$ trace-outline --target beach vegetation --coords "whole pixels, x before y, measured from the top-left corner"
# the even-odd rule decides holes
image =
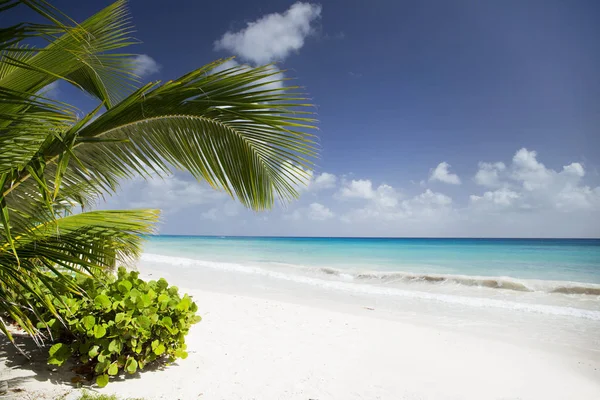
[[[138,273],[120,267],[116,277],[110,274],[100,280],[80,276],[72,278],[78,286],[85,291],[86,297],[68,292],[52,300],[61,320],[57,319],[53,312],[47,311],[40,316],[37,328],[46,329],[55,340],[49,351],[48,363],[61,366],[73,357],[79,360],[77,370],[80,375],[94,377],[98,387],[106,386],[110,378],[122,372],[133,374],[157,360],[174,361],[178,358],[187,359],[185,337],[192,325],[201,320],[196,314],[198,307],[188,295],[180,296],[177,287],[171,286],[163,279],[147,282],[139,278]]]

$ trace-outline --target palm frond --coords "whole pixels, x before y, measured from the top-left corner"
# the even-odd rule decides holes
[[[0,70],[11,67],[11,72],[0,77],[0,86],[9,87],[16,91],[35,93],[58,79],[63,79],[79,87],[100,100],[108,107],[123,97],[135,87],[136,77],[133,73],[134,67],[131,62],[131,56],[126,54],[118,54],[114,51],[136,42],[130,36],[132,30],[129,20],[125,1],[119,0],[79,24],[75,24],[70,21],[61,21],[56,13],[51,13],[46,2],[38,1],[26,2],[35,10],[56,23],[56,29],[61,35],[45,30],[38,32],[38,36],[51,42],[43,49],[27,49],[31,54],[26,57],[14,57],[14,52],[18,50],[23,53],[26,49],[18,46],[8,48],[2,56]]]
[[[125,263],[140,253],[143,235],[151,234],[159,213],[155,210],[93,211],[54,219],[38,225],[27,232],[13,233],[15,255],[6,241],[0,247],[0,313],[5,312],[9,315],[31,334],[36,334],[36,329],[27,316],[34,311],[33,300],[53,309],[52,298],[47,296],[47,292],[57,295],[60,290],[79,290],[70,279],[66,279],[69,274],[82,273],[93,275],[107,268],[113,268],[119,263]],[[4,327],[0,319],[0,330]]]
[[[235,196],[246,206],[259,210],[271,207],[277,197],[285,202],[297,196],[295,187],[306,179],[297,166],[309,169],[317,152],[313,136],[303,131],[314,127],[314,121],[304,95],[293,86],[274,88],[268,86],[275,71],[271,66],[254,68],[240,67],[214,74],[208,72],[226,60],[221,60],[161,86],[148,84],[76,132],[73,154],[80,162],[70,164],[65,176],[77,183],[88,181],[96,183],[99,191],[114,190],[121,179],[141,174],[147,176],[150,172],[169,173],[170,166],[191,172],[198,180],[202,180]],[[57,141],[55,147],[49,146],[43,157],[47,160],[56,160],[62,149]]]

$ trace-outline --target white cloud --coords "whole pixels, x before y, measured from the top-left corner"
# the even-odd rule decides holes
[[[229,196],[226,193],[212,189],[207,184],[185,179],[175,176],[170,176],[164,179],[156,177],[146,180],[137,180],[129,184],[127,193],[126,206],[132,208],[157,208],[162,209],[168,212],[209,204],[222,204],[227,201],[231,201]]]
[[[374,195],[373,200],[379,207],[390,208],[396,207],[398,203],[399,195],[393,187],[385,184],[381,184],[377,189]]]
[[[547,169],[543,164],[537,161],[537,153],[534,151],[528,151],[525,147],[516,152],[513,158],[513,171],[512,175],[513,179],[517,180],[522,182],[524,188],[529,191],[545,187],[552,181],[552,171]]]
[[[429,188],[425,192],[415,197],[409,201],[404,204],[413,206],[416,204],[422,205],[437,206],[447,206],[452,203],[452,199],[449,197],[443,194],[431,191]]]
[[[323,221],[331,219],[336,216],[334,212],[333,212],[327,207],[322,204],[314,202],[307,207],[297,209],[290,213],[282,215],[284,220],[298,221],[307,220],[307,219],[315,221]]]
[[[556,208],[561,211],[596,210],[600,209],[600,186],[593,189],[588,186],[581,187],[569,187],[565,188],[558,193],[556,197]]]
[[[479,162],[479,169],[475,175],[474,180],[477,184],[488,187],[492,188],[501,186],[499,179],[499,173],[505,170],[506,168],[505,164],[501,162],[491,163]]]
[[[505,188],[494,191],[489,191],[485,192],[482,196],[472,195],[470,197],[470,202],[477,206],[490,207],[495,207],[504,208],[513,205],[515,201],[521,197],[518,193]]]
[[[297,175],[304,174],[305,177],[304,184],[296,183],[295,188],[298,193],[303,193],[310,192],[315,193],[321,191],[335,188],[337,184],[337,179],[336,175],[327,172],[323,172],[317,175],[314,174],[314,171],[302,168],[301,166],[288,162],[284,167],[293,169]]]
[[[132,60],[134,67],[134,73],[140,77],[145,77],[159,72],[161,67],[154,59],[149,56],[145,54],[135,56]]]
[[[454,192],[453,197],[430,189],[420,188],[417,180],[407,190],[415,190],[412,194],[402,193],[391,184],[378,184],[374,179],[352,179],[350,174],[337,176],[328,172],[309,174],[309,183],[291,210],[278,207],[266,214],[246,210],[227,196],[180,174],[165,180],[155,179],[146,182],[139,180],[125,184],[123,195],[113,200],[112,208],[145,207],[164,209],[161,228],[165,233],[266,235],[389,236],[513,236],[527,237],[578,236],[599,237],[600,233],[597,222],[600,218],[600,186],[591,184],[598,177],[586,170],[587,165],[577,162],[559,164],[552,169],[548,160],[545,165],[534,151],[522,149],[514,154],[513,161],[473,164],[472,177],[481,170],[489,174],[473,180],[481,185],[473,191]]]
[[[308,213],[308,217],[313,220],[321,221],[333,218],[335,214],[328,208],[323,205],[319,203],[313,203],[309,205]]]
[[[315,178],[309,183],[309,190],[322,190],[331,189],[336,188],[337,178],[334,174],[323,172]]]
[[[372,184],[370,180],[353,180],[345,185],[341,190],[339,195],[343,198],[353,198],[370,199],[375,196],[375,192],[372,187]]]
[[[450,165],[446,162],[442,162],[430,173],[429,181],[438,181],[450,184],[459,185],[461,182],[460,178],[455,174],[449,172]]]
[[[600,203],[599,188],[593,189],[588,186],[582,186],[581,181],[585,174],[585,170],[582,164],[575,162],[563,167],[560,172],[547,167],[537,159],[537,152],[522,148],[516,152],[508,169],[501,163],[480,163],[480,169],[475,179],[479,183],[489,187],[501,187],[501,189],[486,192],[481,195],[470,195],[470,203],[479,209],[492,210],[528,210],[532,212],[543,210],[553,210],[567,212],[597,208]]]
[[[248,23],[247,27],[237,32],[228,31],[214,43],[215,50],[226,50],[248,61],[258,64],[262,64],[285,59],[291,52],[296,51],[303,47],[305,38],[313,32],[311,24],[321,16],[321,5],[297,2],[284,13],[274,13],[266,15],[253,22]]]
[[[563,173],[568,174],[579,177],[583,177],[585,176],[585,172],[583,166],[579,163],[572,163],[568,165],[563,167]]]
[[[429,189],[424,192],[409,199],[399,201],[400,196],[394,188],[388,185],[380,185],[374,195],[365,206],[351,210],[342,216],[341,220],[346,223],[361,222],[394,222],[394,221],[424,218],[428,219],[439,212],[446,213],[453,200],[444,194],[433,192]]]
[[[392,186],[385,184],[380,185],[374,190],[371,180],[354,180],[346,182],[336,197],[343,200],[348,199],[360,199],[368,201],[358,208],[352,209],[340,218],[345,222],[350,222],[371,219],[375,219],[390,220],[398,218],[403,211],[398,209],[400,195]]]

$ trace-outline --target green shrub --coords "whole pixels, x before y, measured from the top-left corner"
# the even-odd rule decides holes
[[[78,357],[80,361],[96,378],[96,383],[101,387],[108,385],[110,376],[116,375],[122,370],[132,374],[159,359],[172,361],[178,358],[187,358],[185,338],[192,324],[197,323],[201,318],[196,315],[197,306],[188,295],[179,296],[177,287],[171,286],[163,279],[146,282],[139,278],[137,272],[128,272],[120,267],[117,277],[110,277],[105,280],[86,279],[78,282],[88,295],[83,297],[70,293],[61,295],[60,299],[55,298],[53,302],[64,321],[64,325],[49,313],[43,317],[45,322],[37,323],[40,329],[48,327],[57,341],[50,349],[48,363],[60,366],[71,357]]]

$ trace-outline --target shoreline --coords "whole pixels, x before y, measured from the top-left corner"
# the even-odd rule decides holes
[[[600,347],[590,352],[598,343],[581,337],[578,329],[561,332],[558,341],[536,340],[535,329],[548,330],[556,326],[538,316],[529,315],[532,326],[513,327],[506,324],[502,311],[463,315],[466,310],[410,299],[391,300],[385,297],[334,292],[227,271],[180,269],[175,266],[152,264],[142,261],[139,268],[144,279],[166,278],[169,283],[180,286],[180,292],[193,295],[203,320],[192,328],[187,338],[189,357],[157,371],[145,371],[109,385],[98,392],[150,399],[298,399],[464,399],[468,400],[596,398],[600,390]],[[13,372],[38,376],[26,379],[22,385],[28,392],[69,389],[53,384],[62,378],[67,383],[72,375],[69,371],[52,372],[41,362],[30,372],[25,365]],[[43,379],[44,369],[49,376]]]

